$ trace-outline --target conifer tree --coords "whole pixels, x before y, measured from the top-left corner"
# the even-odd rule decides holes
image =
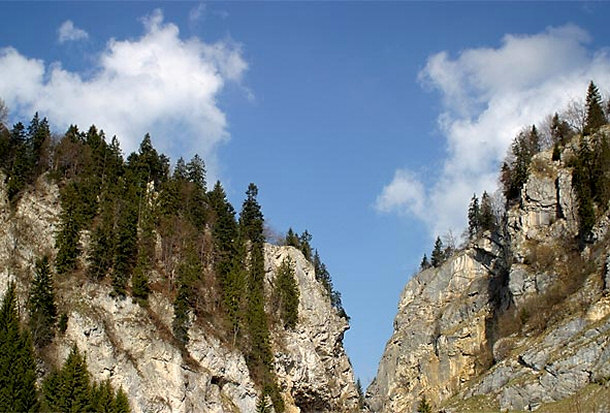
[[[586,114],[584,130],[584,135],[590,135],[594,133],[602,126],[606,123],[606,118],[602,106],[602,100],[598,89],[592,80],[588,87],[586,99]]]
[[[423,396],[418,406],[417,412],[420,413],[432,413],[432,408],[427,399],[425,396]]]
[[[72,181],[67,184],[60,194],[62,209],[60,216],[60,222],[59,231],[56,236],[55,245],[58,250],[55,261],[56,269],[59,274],[67,273],[75,268],[77,258],[80,254],[79,242],[80,236],[80,232],[84,220],[81,212],[79,187],[76,183]]]
[[[111,385],[108,379],[100,383],[93,383],[91,387],[91,394],[90,398],[91,400],[90,404],[92,412],[101,413],[112,413],[113,409],[114,397],[114,393]]]
[[[476,195],[474,193],[469,206],[468,213],[468,232],[471,239],[475,237],[478,233],[480,229],[480,213],[479,202]]]
[[[45,411],[54,412],[82,412],[91,410],[91,388],[89,375],[85,358],[79,352],[76,346],[74,346],[68,356],[60,371],[52,372],[43,383],[43,403]]]
[[[293,228],[289,228],[285,238],[285,245],[294,247],[300,249],[300,243],[298,235],[291,229]]]
[[[441,265],[444,261],[445,257],[443,244],[440,238],[441,237],[437,237],[431,257],[431,262],[432,266],[437,267]]]
[[[197,154],[196,153],[186,166],[186,176],[188,180],[201,190],[206,191],[206,173],[205,164],[202,158]]]
[[[563,120],[559,117],[558,113],[555,113],[551,121],[551,126],[550,126],[552,142],[555,144],[564,145],[569,137],[571,132],[570,127],[567,122]]]
[[[284,410],[284,405],[275,379],[267,318],[264,308],[264,245],[265,237],[263,231],[264,221],[260,206],[257,201],[258,189],[252,182],[248,188],[239,219],[239,228],[240,236],[248,246],[246,254],[249,258],[247,265],[248,271],[248,288],[246,318],[248,330],[250,351],[247,356],[247,361],[250,369],[270,395],[275,411],[280,412]]]
[[[13,126],[11,133],[10,144],[11,149],[10,162],[10,171],[7,186],[7,194],[9,199],[13,204],[17,197],[17,196],[24,188],[27,182],[29,170],[29,162],[30,160],[26,143],[26,134],[24,125],[20,122]]]
[[[14,283],[10,283],[2,301],[0,309],[0,411],[13,412],[38,412],[37,392],[35,387],[36,371],[32,342],[29,333],[21,330],[17,308],[16,292]]]
[[[312,257],[311,258],[312,250],[311,245],[312,235],[306,230],[300,235],[299,239],[299,243],[301,251],[306,259],[310,262]]]
[[[112,277],[112,282],[114,293],[120,297],[124,297],[126,293],[126,286],[131,276],[137,255],[137,249],[138,197],[137,188],[129,182],[126,182],[127,187],[124,192],[120,205],[114,244],[115,246],[114,263]]]
[[[422,260],[420,264],[420,270],[422,271],[427,269],[431,267],[431,265],[426,254],[424,254]]]
[[[496,220],[493,212],[493,208],[490,196],[488,194],[485,190],[481,200],[480,214],[480,218],[479,218],[481,230],[486,231],[494,231],[496,228]]]
[[[172,324],[173,331],[175,336],[181,343],[186,344],[189,340],[188,334],[189,324],[189,314],[194,298],[194,285],[201,275],[202,269],[201,263],[193,245],[189,245],[186,249],[185,254],[178,268],[178,290],[176,298],[174,301],[174,318]]]
[[[173,175],[173,179],[179,181],[183,180],[187,180],[187,171],[186,164],[183,158],[181,156],[177,161],[174,170]]]
[[[128,413],[131,411],[127,395],[121,387],[117,392],[115,398],[113,402],[111,413]]]
[[[280,316],[283,321],[284,328],[290,329],[294,329],[298,321],[298,311],[299,297],[300,293],[295,278],[294,262],[287,256],[282,262],[277,271],[276,286],[277,295],[279,299]]]
[[[48,257],[45,255],[41,259],[37,260],[34,278],[31,285],[28,303],[29,319],[29,324],[30,330],[33,336],[33,340],[37,347],[41,347],[47,344],[51,341],[54,334],[54,328],[57,315],[54,293]]]
[[[267,398],[268,400],[268,396],[264,391],[258,399],[256,406],[256,413],[270,413],[271,411],[271,407],[268,403]]]

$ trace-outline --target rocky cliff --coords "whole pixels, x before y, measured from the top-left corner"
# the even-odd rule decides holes
[[[173,313],[172,301],[160,292],[153,292],[149,299],[149,308],[143,308],[129,299],[112,299],[110,283],[93,283],[84,276],[56,277],[54,281],[59,309],[68,315],[67,329],[45,351],[45,360],[40,362],[41,373],[64,360],[73,343],[85,354],[90,372],[95,380],[109,379],[116,388],[121,387],[127,392],[134,412],[253,412],[261,391],[251,378],[243,353],[213,335],[214,327],[204,320],[192,324],[186,353],[177,346],[171,332]],[[330,411],[354,411],[359,403],[351,365],[342,346],[342,337],[348,326],[344,318],[338,316],[322,286],[316,280],[313,267],[296,248],[265,245],[265,256],[267,288],[274,284],[275,272],[284,257],[290,256],[295,264],[295,273],[300,295],[298,324],[293,331],[271,331],[276,372],[287,412]],[[44,254],[55,255],[54,238],[59,219],[60,207],[58,188],[43,175],[32,189],[27,190],[15,208],[9,208],[5,188],[0,184],[0,293],[4,293],[9,279],[16,280],[22,307],[27,292],[35,259]],[[87,236],[85,232],[81,238],[85,250]]]
[[[496,234],[487,232],[461,249],[440,266],[422,271],[409,281],[400,297],[393,335],[387,343],[377,374],[366,395],[367,405],[373,412],[415,412],[424,396],[437,409],[448,412],[518,410],[606,412],[610,410],[610,315],[608,217],[604,212],[592,231],[593,235],[584,249],[574,241],[578,230],[576,195],[572,183],[572,171],[565,165],[570,149],[564,151],[561,160],[552,161],[550,151],[538,153],[531,162],[529,179],[522,190],[520,202],[508,210],[502,227]]]

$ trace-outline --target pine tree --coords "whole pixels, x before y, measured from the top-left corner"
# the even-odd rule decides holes
[[[437,237],[431,257],[431,262],[432,266],[437,267],[438,267],[444,262],[445,258],[444,249],[443,244],[440,238],[441,237]]]
[[[594,133],[602,126],[606,123],[606,118],[602,106],[602,100],[598,89],[592,80],[588,87],[586,99],[586,114],[584,131],[584,135],[590,135]]]
[[[0,411],[14,412],[33,412],[38,411],[38,402],[35,384],[36,376],[36,368],[32,343],[29,333],[21,330],[17,308],[16,292],[14,283],[10,283],[4,296],[0,310]]]
[[[480,229],[480,215],[479,202],[476,195],[474,193],[469,206],[468,213],[468,232],[471,239],[475,237],[478,233]]]
[[[37,347],[41,347],[47,344],[52,340],[54,333],[54,327],[57,315],[57,311],[54,300],[54,291],[52,282],[48,257],[46,255],[36,261],[36,268],[34,278],[31,285],[28,303],[29,319],[29,326],[33,336],[33,340]]]
[[[290,329],[294,329],[298,321],[298,311],[299,297],[300,293],[295,278],[294,262],[287,256],[282,262],[277,271],[276,286],[277,295],[279,298],[279,302],[280,316],[284,324],[284,328]]]

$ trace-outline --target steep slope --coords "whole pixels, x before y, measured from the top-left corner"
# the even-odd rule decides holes
[[[74,343],[86,356],[90,372],[96,381],[109,378],[115,388],[122,387],[128,394],[134,412],[254,412],[260,391],[251,379],[243,353],[214,336],[214,326],[203,320],[193,322],[189,333],[190,339],[185,352],[181,350],[172,334],[173,305],[169,298],[159,292],[153,292],[149,298],[149,308],[143,308],[129,299],[115,299],[110,296],[112,289],[109,283],[93,282],[82,276],[55,276],[59,309],[68,315],[67,329],[45,350],[45,361],[40,369],[48,369],[51,364],[59,365]],[[346,320],[338,316],[322,286],[316,281],[313,267],[296,248],[265,245],[265,256],[267,291],[274,282],[278,265],[285,256],[290,256],[295,264],[295,274],[300,293],[299,322],[294,331],[272,331],[273,351],[278,381],[288,412],[309,411],[351,411],[356,409],[358,398],[351,365],[342,347],[343,334],[348,327]],[[9,278],[16,281],[22,305],[27,293],[35,259],[44,254],[55,255],[54,240],[61,211],[58,188],[43,175],[32,188],[25,192],[13,212],[8,205],[5,186],[0,184],[0,294],[5,291]],[[81,241],[85,250],[87,245],[87,234],[83,233]]]
[[[610,254],[607,210],[599,219],[585,248],[580,250],[574,241],[578,231],[577,202],[567,161],[574,148],[563,151],[562,160],[552,161],[550,151],[537,154],[531,164],[529,177],[521,193],[521,201],[508,210],[503,230],[493,234],[488,232],[459,251],[440,266],[422,271],[409,281],[400,298],[393,334],[386,346],[377,375],[367,392],[367,406],[373,412],[415,412],[424,396],[436,407],[449,411],[545,410],[550,411],[608,411],[610,397],[610,305],[607,258]]]

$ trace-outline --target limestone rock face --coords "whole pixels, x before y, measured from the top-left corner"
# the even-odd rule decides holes
[[[487,233],[461,250],[439,267],[422,271],[409,281],[400,298],[392,336],[387,344],[375,379],[367,391],[366,402],[369,410],[375,412],[415,412],[423,395],[438,409],[446,412],[516,410],[577,411],[582,402],[590,411],[605,412],[610,408],[610,388],[606,384],[610,378],[610,300],[608,296],[610,247],[605,240],[609,219],[602,217],[594,229],[593,241],[577,258],[588,265],[586,270],[573,268],[566,243],[573,240],[578,230],[577,203],[571,181],[571,170],[560,161],[552,162],[550,152],[542,152],[533,159],[530,176],[522,191],[521,202],[508,210],[506,224],[501,236]],[[582,271],[585,276],[582,284],[572,288],[565,298],[551,304],[555,313],[544,320],[530,323],[523,333],[498,333],[511,327],[499,323],[526,322],[538,315],[527,313],[539,296],[549,300],[571,287],[557,287],[569,277],[572,271]],[[499,317],[510,312],[516,315],[516,320]]]
[[[299,322],[293,331],[275,331],[273,335],[276,371],[281,385],[291,396],[295,405],[305,412],[345,412],[358,410],[358,396],[351,364],[342,345],[343,334],[349,327],[347,321],[338,315],[336,310],[330,304],[328,297],[321,284],[316,281],[313,265],[305,259],[302,253],[295,248],[266,245],[265,256],[268,290],[272,289],[277,269],[286,257],[290,257],[295,266],[295,276],[300,291],[299,314]]]
[[[377,375],[367,392],[367,404],[373,412],[392,412],[415,411],[421,394],[425,393],[430,401],[437,403],[449,397],[460,388],[461,384],[478,374],[476,357],[480,347],[486,345],[486,320],[490,312],[489,303],[493,293],[490,288],[493,269],[498,254],[497,243],[487,239],[477,245],[463,251],[452,257],[440,267],[427,269],[414,277],[406,286],[399,301],[399,309],[394,324],[394,332],[384,351]],[[489,259],[486,265],[483,255]]]
[[[65,334],[55,339],[48,349],[48,356],[58,364],[63,361],[74,343],[86,356],[89,370],[95,380],[109,379],[116,388],[121,387],[127,392],[133,412],[254,412],[260,392],[252,380],[243,354],[232,346],[223,343],[210,332],[205,323],[194,323],[189,332],[190,341],[185,355],[176,345],[171,333],[173,310],[172,302],[161,293],[153,292],[149,299],[149,309],[144,309],[129,299],[120,300],[110,297],[111,287],[107,284],[90,282],[84,277],[56,277],[55,283],[61,308],[67,309],[68,325]],[[349,328],[346,320],[338,316],[322,286],[316,280],[312,265],[295,248],[266,245],[267,291],[271,291],[275,278],[275,271],[285,256],[290,256],[295,263],[297,280],[300,293],[299,322],[293,331],[272,331],[273,348],[278,379],[289,412],[334,411],[348,412],[357,409],[358,398],[351,365],[342,346],[343,333]],[[26,297],[35,259],[46,253],[54,256],[54,238],[61,210],[58,188],[43,176],[32,190],[25,193],[13,213],[8,204],[4,185],[0,184],[0,293],[4,293],[8,279],[15,280],[21,302]]]

